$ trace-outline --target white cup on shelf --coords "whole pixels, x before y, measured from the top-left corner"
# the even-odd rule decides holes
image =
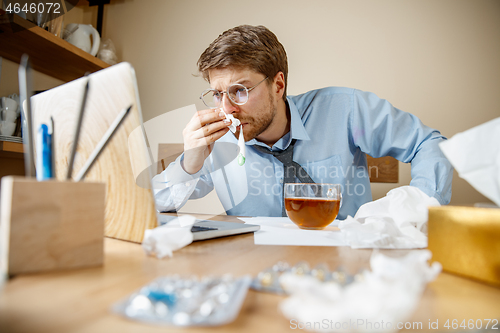
[[[0,121],[15,122],[17,118],[17,112],[16,112],[12,110],[0,110],[1,114],[0,117]]]
[[[0,121],[0,135],[8,136],[12,136],[14,134],[16,127],[16,123],[14,122],[4,121]]]
[[[20,114],[20,98],[18,94],[14,93],[8,96],[7,97],[16,101],[17,105],[18,105],[17,110],[17,116],[21,115]]]
[[[17,112],[18,108],[18,103],[14,99],[7,97],[2,97],[1,100],[0,109],[4,110],[8,110],[12,111]]]

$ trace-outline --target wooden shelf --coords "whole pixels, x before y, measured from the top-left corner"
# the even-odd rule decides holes
[[[24,175],[24,163],[23,144],[21,143],[4,141],[0,141],[0,178],[6,175]]]
[[[4,141],[0,141],[0,152],[6,152],[19,153],[23,153],[23,143]]]
[[[4,14],[0,16],[0,56],[12,61],[19,63],[22,55],[25,53],[29,54],[33,69],[66,82],[71,81],[80,77],[84,76],[86,72],[94,72],[110,66],[108,64],[60,38],[53,35],[47,31],[26,20],[15,14]]]

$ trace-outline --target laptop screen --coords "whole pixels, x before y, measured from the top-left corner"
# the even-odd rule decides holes
[[[89,79],[89,88],[73,170],[73,176],[77,174],[104,134],[123,109],[132,105],[132,109],[87,175],[84,181],[103,182],[107,184],[105,223],[105,236],[137,242],[141,242],[146,228],[153,228],[157,226],[157,213],[150,184],[152,170],[157,168],[151,153],[147,146],[147,140],[144,135],[141,108],[135,73],[131,65],[127,63],[121,63],[62,85],[32,97],[33,129],[35,133],[42,123],[48,124],[52,116],[54,120],[56,179],[65,181],[68,165],[68,161],[72,145],[85,85]]]

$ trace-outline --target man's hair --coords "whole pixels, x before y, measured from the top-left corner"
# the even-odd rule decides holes
[[[208,71],[211,69],[218,69],[230,67],[250,69],[269,77],[268,84],[272,83],[272,80],[279,71],[283,72],[285,84],[283,99],[286,102],[287,75],[288,71],[287,56],[284,48],[275,35],[270,30],[263,26],[259,26],[241,25],[228,30],[219,35],[202,54],[197,63],[199,72],[202,74],[203,78],[209,82],[209,76]]]

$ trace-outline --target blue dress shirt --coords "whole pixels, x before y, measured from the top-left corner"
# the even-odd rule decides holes
[[[291,130],[273,145],[272,150],[285,150],[293,139],[297,140],[294,149],[294,160],[302,166],[316,183],[333,183],[342,185],[343,200],[338,219],[343,220],[349,215],[353,216],[361,205],[372,200],[366,157],[366,153],[374,157],[391,156],[405,163],[411,163],[412,184],[443,204],[449,203],[451,195],[452,167],[438,147],[439,142],[447,139],[438,131],[426,126],[415,116],[395,108],[388,102],[371,93],[348,88],[330,87],[287,98],[291,118]],[[180,165],[183,154],[164,171],[153,179],[157,208],[162,211],[178,210],[189,199],[201,198],[214,189],[228,215],[251,216],[281,216],[283,201],[283,164],[271,155],[260,152],[251,145],[268,146],[254,139],[246,142],[246,163],[241,167],[237,162],[237,139],[229,132],[217,141],[212,152],[199,172],[192,175],[186,173]]]

